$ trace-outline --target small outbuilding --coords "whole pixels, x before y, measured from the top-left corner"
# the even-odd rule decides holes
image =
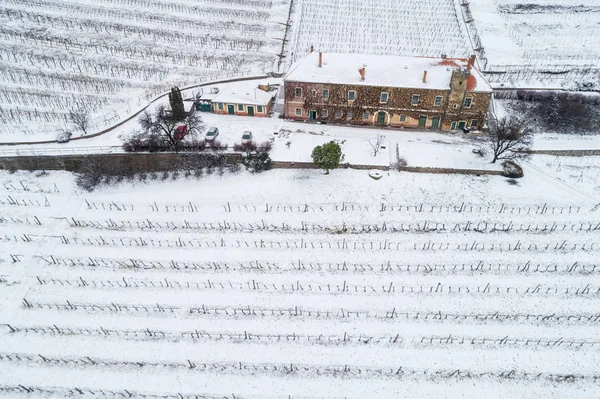
[[[269,115],[272,105],[275,92],[256,87],[248,89],[242,88],[235,88],[225,89],[212,98],[212,102],[213,112],[219,114],[265,117]]]

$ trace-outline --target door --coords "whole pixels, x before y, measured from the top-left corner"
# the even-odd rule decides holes
[[[248,116],[254,116],[254,107],[252,106],[248,106],[247,108],[248,112]]]
[[[465,128],[466,126],[466,121],[460,121],[458,125],[458,129],[461,130]]]
[[[228,114],[233,115],[235,114],[235,109],[233,105],[228,105]]]
[[[426,126],[427,118],[427,116],[421,116],[419,119],[418,127],[423,128]]]
[[[312,110],[310,111],[309,112],[309,119],[311,120],[315,120],[316,118],[316,111]]]
[[[383,112],[379,112],[377,115],[377,123],[380,124],[385,124],[386,118],[386,114]]]
[[[432,120],[432,126],[430,126],[434,129],[438,129],[440,124],[440,118],[438,117],[434,117]]]

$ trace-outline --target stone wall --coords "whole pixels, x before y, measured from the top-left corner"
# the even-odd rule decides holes
[[[316,165],[310,162],[291,162],[277,161],[273,161],[272,165],[274,169],[319,169]],[[381,170],[386,171],[390,169],[389,166],[375,165],[354,165],[348,163],[340,165],[340,169],[345,169],[368,170]]]
[[[463,169],[447,168],[418,167],[417,167],[399,167],[398,170],[403,171],[417,173],[444,174],[453,174],[476,175],[494,175],[503,176],[505,171],[491,170]]]
[[[120,170],[133,170],[141,172],[148,172],[170,170],[185,162],[189,161],[193,162],[195,158],[205,156],[210,153],[121,153],[119,154],[92,154],[49,156],[28,156],[0,157],[0,169],[9,170],[63,170],[73,172],[80,172],[86,161],[95,161],[107,166],[107,169]],[[227,164],[240,163],[242,159],[241,154],[237,153],[229,153],[225,155]]]
[[[600,156],[600,149],[591,149],[587,150],[531,150],[526,152],[536,155],[545,155],[566,156],[572,157],[589,156]]]
[[[80,172],[86,161],[96,161],[113,169],[120,170],[134,170],[138,172],[157,172],[174,169],[188,161],[194,162],[194,159],[211,153],[123,153],[121,154],[69,155],[57,156],[34,156],[0,157],[0,170],[63,170],[73,172]],[[489,175],[503,175],[504,171],[464,169],[416,167],[399,167],[400,171],[419,173],[454,174]],[[318,169],[312,162],[295,162],[273,161],[273,169]],[[381,170],[386,171],[390,170],[390,166],[374,165],[354,165],[346,163],[339,166],[343,169],[370,170]],[[242,163],[242,156],[238,153],[226,153],[226,164]],[[594,154],[587,155],[600,155],[600,150],[595,150]]]

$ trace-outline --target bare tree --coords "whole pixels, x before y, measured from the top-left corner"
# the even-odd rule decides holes
[[[88,112],[81,108],[76,108],[78,109],[73,109],[69,111],[69,120],[77,129],[81,130],[85,134],[87,134],[87,130],[91,123],[91,119]]]
[[[492,152],[493,156],[492,163],[502,159],[510,159],[525,158],[529,156],[529,151],[531,147],[533,139],[533,130],[521,119],[505,117],[491,124],[487,139],[487,143]]]
[[[166,113],[166,107],[161,105],[152,114],[146,110],[138,120],[143,130],[147,133],[159,136],[165,141],[172,150],[177,152],[184,137],[191,135],[196,135],[201,133],[205,127],[202,119],[197,112],[181,121],[178,121],[174,118]]]
[[[381,145],[386,136],[378,134],[375,140],[373,141],[370,140],[368,141],[373,151],[373,156],[376,157],[379,152],[381,148]]]

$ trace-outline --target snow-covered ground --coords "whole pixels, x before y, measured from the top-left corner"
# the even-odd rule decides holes
[[[572,135],[543,133],[545,134],[536,134],[534,138],[534,149],[539,150],[600,150],[600,135],[580,135],[574,134]]]
[[[177,181],[124,183],[92,193],[78,191],[69,173],[55,172],[39,177],[27,172],[0,173],[0,396],[4,398],[94,397],[211,398],[469,398],[597,398],[600,343],[598,281],[598,194],[589,184],[574,187],[553,177],[549,170],[526,165],[526,175],[516,186],[499,177],[427,175],[391,172],[376,182],[365,171],[335,170],[328,176],[317,170],[277,170],[257,175],[224,173]]]
[[[466,31],[459,17],[457,5],[454,0],[422,0],[418,1],[398,0],[333,0],[329,1],[311,0],[298,0],[296,4],[297,10],[295,14],[295,32],[292,61],[307,54],[312,45],[316,50],[327,52],[409,56],[423,56],[438,57],[442,54],[446,54],[450,57],[467,57],[471,51]]]
[[[58,129],[67,127],[65,116],[70,109],[83,108],[93,117],[88,133],[93,133],[118,122],[173,85],[182,86],[241,75],[246,76],[277,70],[277,62],[290,4],[289,0],[222,0],[202,0],[167,2],[160,0],[105,0],[101,1],[79,0],[42,0],[38,1],[10,0],[0,5],[0,126],[0,142],[53,140]]]
[[[503,85],[507,87],[555,87],[578,90],[576,83],[594,83],[600,87],[597,61],[600,56],[600,7],[597,0],[566,1],[548,0],[532,2],[524,2],[520,0],[472,0],[467,3],[485,51],[485,58],[480,61],[485,70],[508,73],[485,74],[494,86]],[[555,72],[551,74],[539,72]]]

